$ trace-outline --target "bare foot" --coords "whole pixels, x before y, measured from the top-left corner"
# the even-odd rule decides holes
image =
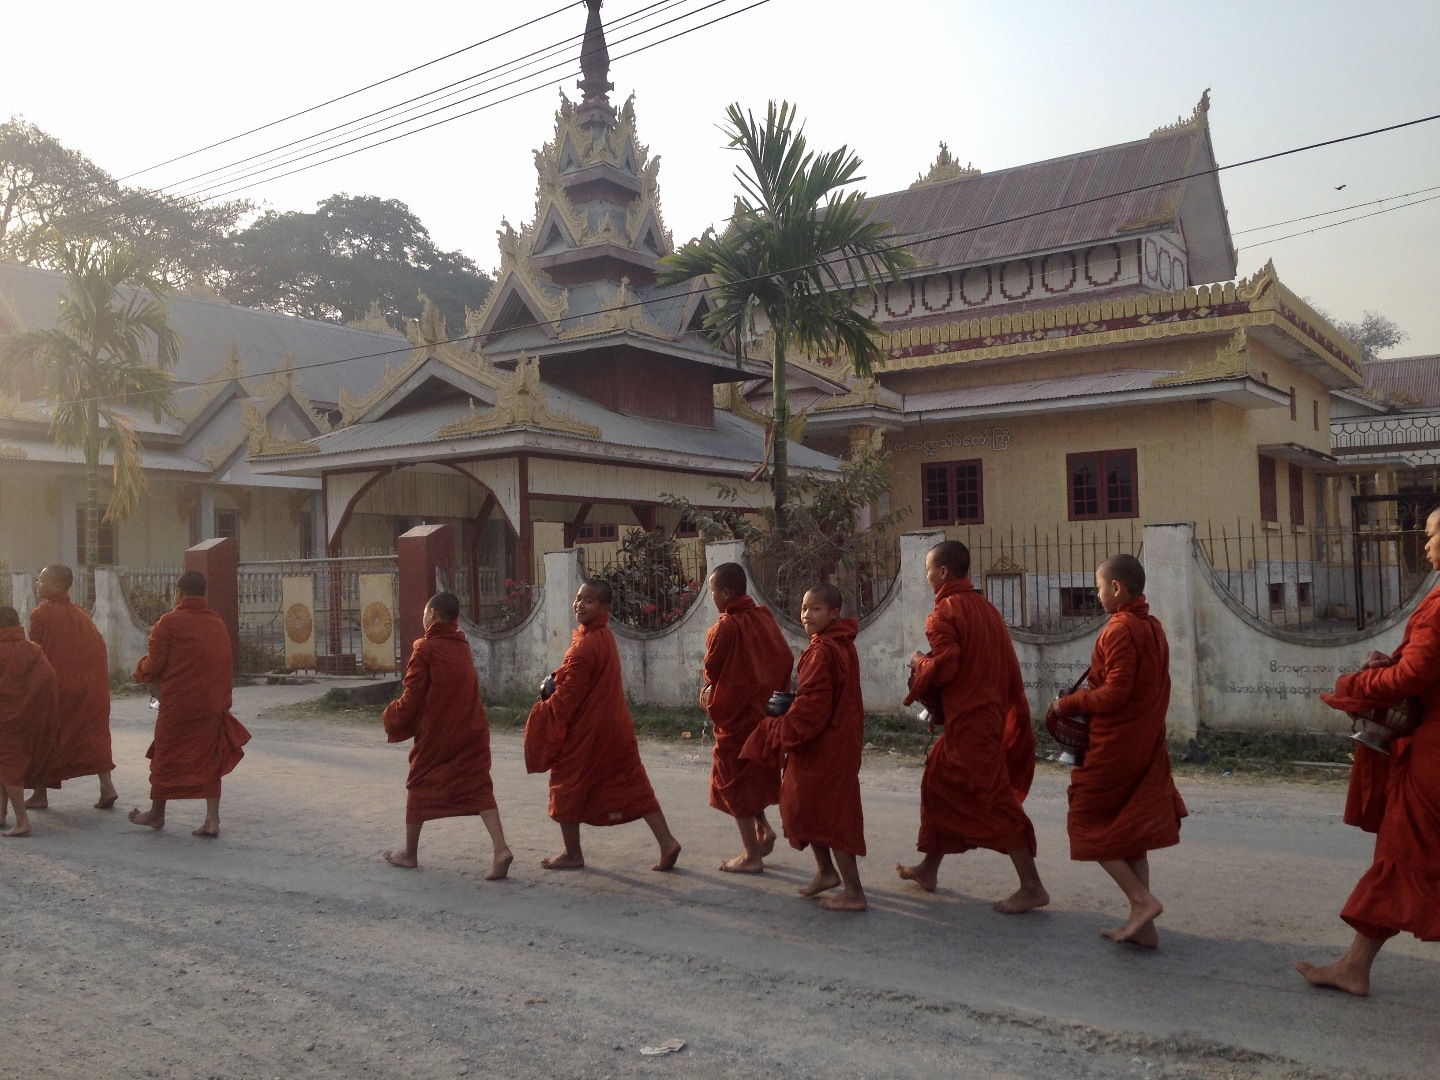
[[[912,866],[907,866],[897,863],[896,868],[897,873],[901,879],[914,882],[927,892],[935,892],[938,882],[938,874],[928,869],[923,862]]]
[[[1021,914],[1047,905],[1051,902],[1048,893],[1042,888],[1035,890],[1028,890],[1022,887],[1009,897],[994,904],[992,909],[1003,914]]]
[[[764,868],[762,858],[758,857],[752,858],[747,855],[742,854],[724,862],[719,865],[719,870],[723,872],[745,874],[757,874],[762,873]]]
[[[25,807],[28,809],[48,809],[48,797],[42,797],[33,795],[25,800]]]
[[[675,866],[682,849],[678,841],[672,841],[670,845],[661,847],[659,860],[652,866],[652,870],[658,872],[668,871]]]
[[[32,834],[31,825],[27,824],[23,826],[17,825],[1,833],[0,836],[8,837],[12,838],[27,837]]]
[[[825,897],[819,901],[819,906],[824,909],[835,911],[866,911],[868,906],[866,898],[863,893],[855,896],[847,892],[839,896]]]
[[[509,868],[513,861],[513,854],[508,847],[496,853],[493,858],[491,870],[484,876],[484,880],[491,881],[507,878]]]
[[[760,855],[762,859],[769,856],[773,853],[777,839],[777,835],[772,828],[768,828],[758,835],[760,847]]]
[[[112,792],[107,795],[103,794],[100,799],[94,806],[95,809],[104,810],[113,808],[118,800],[118,793]]]
[[[215,838],[219,836],[220,828],[218,821],[215,822],[207,821],[199,827],[192,831],[192,836],[206,838]]]
[[[1352,970],[1342,961],[1319,967],[1304,961],[1296,961],[1294,966],[1308,982],[1317,987],[1338,989],[1356,996],[1368,996],[1369,988],[1368,973],[1358,973]]]
[[[381,855],[387,863],[398,868],[409,869],[418,869],[418,858],[407,855],[403,850],[386,850]]]
[[[1138,905],[1132,903],[1130,916],[1126,924],[1116,929],[1101,931],[1102,935],[1117,943],[1132,941],[1143,946],[1142,936],[1148,939],[1151,935],[1158,944],[1158,934],[1153,926],[1153,922],[1163,911],[1163,907],[1158,900],[1152,897],[1149,902]],[[1140,934],[1150,924],[1150,934]]]
[[[164,828],[164,816],[158,816],[152,811],[143,811],[139,808],[133,808],[128,816],[128,820],[135,824],[150,827],[157,830]]]
[[[1124,937],[1119,936],[1124,928],[1117,928],[1113,930],[1102,930],[1100,935],[1118,943],[1126,943],[1149,949],[1158,948],[1159,940],[1158,930],[1153,921],[1145,924],[1128,936]]]
[[[549,870],[576,870],[584,868],[585,863],[582,856],[562,852],[561,854],[542,860],[542,868]]]
[[[810,882],[798,890],[799,896],[807,898],[815,896],[822,892],[838,887],[842,884],[839,874],[835,872],[824,874],[817,872]]]

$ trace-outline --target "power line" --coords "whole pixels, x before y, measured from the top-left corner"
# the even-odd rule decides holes
[[[1277,222],[1267,225],[1232,231],[1232,237],[1322,217],[1326,217],[1356,209],[1374,205],[1379,205],[1399,199],[1409,198],[1415,195],[1440,190],[1440,185],[1430,187],[1373,200]]]
[[[1342,225],[1426,203],[1440,199],[1440,195],[1434,195],[1427,198],[1405,203],[1364,214],[1278,237],[1257,242],[1242,248],[1236,248],[1237,252],[1257,247],[1261,247],[1288,239],[1319,232]]]

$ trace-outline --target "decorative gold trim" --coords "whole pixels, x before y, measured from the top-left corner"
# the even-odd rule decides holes
[[[544,386],[540,383],[539,360],[535,357],[523,357],[519,362],[513,374],[501,384],[496,404],[486,414],[477,413],[472,399],[468,418],[440,427],[436,432],[436,438],[453,438],[518,427],[527,427],[598,438],[603,435],[599,428],[575,419],[568,409],[562,414],[550,410]]]
[[[582,320],[576,325],[559,334],[562,339],[592,336],[599,333],[627,330],[665,341],[674,341],[676,336],[646,317],[643,303],[638,302],[630,289],[630,280],[628,276],[623,276],[619,285],[608,299],[602,299],[600,310],[591,318]]]
[[[1191,131],[1204,130],[1208,125],[1208,117],[1210,88],[1206,87],[1190,118],[1178,117],[1175,123],[1158,127],[1151,132],[1150,138],[1160,138]]]
[[[366,312],[360,319],[345,324],[349,327],[370,332],[385,334],[391,336],[404,336],[391,325],[382,312],[378,299],[371,301],[370,305]]]
[[[919,176],[909,186],[910,191],[922,186],[958,179],[972,179],[981,175],[981,171],[968,162],[965,166],[959,165],[958,160],[952,156],[946,143],[942,140],[939,144],[939,152],[936,159],[931,165],[928,172]]]
[[[1026,567],[1016,562],[1007,554],[1001,554],[987,570],[985,574],[1022,574],[1028,572]]]
[[[242,422],[248,441],[248,452],[251,457],[309,454],[319,453],[319,449],[311,442],[293,439],[288,432],[288,427],[284,426],[278,436],[271,432],[266,415],[251,401],[246,401],[242,410]]]
[[[1229,378],[1249,374],[1249,355],[1244,329],[1237,329],[1224,345],[1219,346],[1213,354],[1193,359],[1183,371],[1155,379],[1151,385],[1156,387],[1178,385],[1221,378]]]
[[[899,395],[882,387],[876,378],[856,378],[849,381],[849,389],[846,394],[826,399],[813,406],[814,411],[821,412],[847,408],[871,406],[891,409],[898,412],[900,408]]]

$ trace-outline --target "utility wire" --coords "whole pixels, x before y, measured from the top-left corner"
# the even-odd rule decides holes
[[[1232,231],[1232,237],[1322,217],[1326,217],[1360,208],[1392,202],[1398,199],[1406,199],[1419,194],[1440,190],[1440,185],[1426,188],[1338,208],[1332,210],[1306,215],[1267,225]]]
[[[1261,247],[1288,239],[1315,233],[1346,224],[1434,201],[1440,199],[1440,195],[1433,195],[1426,198],[1404,203],[1369,213],[1355,216],[1286,235],[1256,242],[1245,247],[1235,249],[1238,251]]]

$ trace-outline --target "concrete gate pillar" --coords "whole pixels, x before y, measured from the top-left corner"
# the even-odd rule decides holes
[[[232,657],[236,670],[239,671],[238,590],[238,546],[234,538],[217,538],[204,541],[184,551],[184,569],[198,571],[206,577],[206,598],[208,606],[224,619],[231,642]]]
[[[398,618],[403,661],[407,663],[413,643],[424,635],[423,615],[426,604],[437,591],[436,570],[443,567],[448,569],[454,565],[454,527],[447,524],[417,526],[402,534],[397,541],[399,587]]]
[[[1196,737],[1200,716],[1198,646],[1195,599],[1196,576],[1193,523],[1149,524],[1144,527],[1143,563],[1146,571],[1146,594],[1151,613],[1162,623],[1169,646],[1172,689],[1167,724],[1170,739],[1188,739]]]
[[[573,613],[573,603],[579,587],[584,578],[583,552],[576,547],[544,553],[545,581],[542,600],[543,608],[546,662],[550,670],[558,669],[571,642],[572,633],[576,625]]]
[[[946,539],[946,532],[940,529],[904,533],[900,537],[900,560],[898,586],[903,622],[903,656],[906,663],[915,651],[929,652],[929,645],[925,633],[925,619],[934,609],[935,597],[925,577],[925,558],[930,548]]]

